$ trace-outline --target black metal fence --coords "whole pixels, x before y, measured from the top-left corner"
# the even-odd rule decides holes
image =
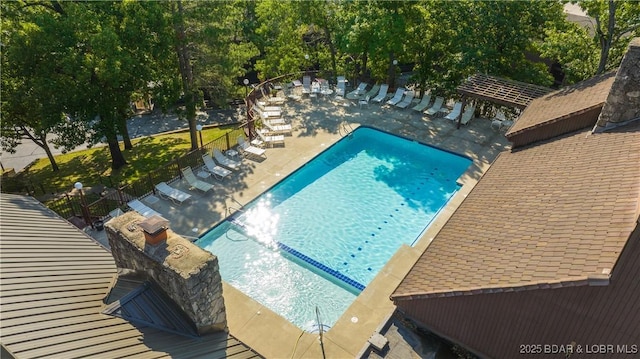
[[[245,137],[245,128],[236,128],[215,139],[199,148],[188,153],[168,163],[149,173],[144,177],[136,181],[122,185],[113,185],[110,178],[105,182],[101,177],[96,184],[103,184],[106,188],[100,195],[94,194],[90,195],[82,193],[82,189],[75,195],[65,194],[59,198],[46,201],[45,205],[62,217],[81,227],[88,226],[94,226],[98,221],[102,221],[113,211],[119,209],[126,212],[126,204],[133,199],[147,195],[155,192],[155,184],[162,182],[171,182],[182,177],[181,169],[188,166],[195,168],[203,165],[202,154],[212,154],[214,147],[223,152],[237,145],[237,138],[241,136]],[[31,184],[23,184],[14,188],[3,188],[3,192],[25,193],[33,194],[38,191],[38,187]],[[42,192],[47,193],[43,187]]]
[[[61,198],[45,201],[45,205],[64,218],[81,227],[89,225],[93,227],[97,221],[102,221],[113,211],[117,209],[125,211],[127,202],[132,200],[155,192],[155,184],[162,182],[171,182],[182,177],[180,169],[189,166],[195,169],[203,164],[202,154],[212,154],[214,147],[223,152],[237,145],[237,136],[252,138],[254,119],[250,109],[259,99],[272,95],[283,86],[284,91],[291,81],[304,75],[317,75],[319,71],[304,71],[306,72],[291,73],[267,80],[254,87],[245,98],[245,103],[247,111],[245,121],[242,126],[228,132],[222,136],[172,161],[149,173],[145,177],[133,182],[122,185],[114,183],[110,177],[87,178],[87,182],[96,185],[102,185],[107,189],[99,195],[84,195],[81,189],[77,195],[64,194]],[[36,184],[29,182],[2,180],[2,191],[9,193],[26,193],[33,196],[40,194],[45,195],[53,192],[43,184]]]

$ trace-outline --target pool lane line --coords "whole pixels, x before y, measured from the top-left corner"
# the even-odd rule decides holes
[[[296,250],[278,241],[273,241],[279,250],[290,255],[303,262],[308,264],[326,274],[330,275],[333,279],[337,279],[351,288],[355,289],[360,292],[353,294],[358,294],[365,289],[366,286],[334,269],[331,268]],[[230,223],[242,229],[244,234],[248,237],[253,238],[246,233],[246,225],[235,216],[233,216],[227,219]],[[259,243],[264,244],[263,242],[257,241]]]

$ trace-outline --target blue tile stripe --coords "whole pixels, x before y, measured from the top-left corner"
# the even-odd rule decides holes
[[[327,274],[360,291],[365,290],[365,285],[364,285],[333,269],[282,243],[275,240],[275,242],[279,250],[287,253]],[[238,217],[240,216],[232,216],[227,220],[231,223],[243,229],[246,227],[242,221]]]
[[[311,258],[288,246],[280,242],[276,241],[278,248],[283,251],[289,253],[305,262],[343,282],[361,291],[365,289],[364,285],[325,265]]]

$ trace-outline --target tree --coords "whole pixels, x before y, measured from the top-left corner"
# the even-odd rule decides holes
[[[25,140],[31,140],[45,151],[54,171],[59,169],[49,146],[50,142],[66,151],[86,142],[86,129],[83,124],[65,115],[66,105],[72,96],[69,90],[74,87],[76,78],[63,70],[68,64],[63,56],[64,48],[73,45],[73,40],[66,36],[70,29],[62,23],[51,17],[51,12],[63,14],[59,3],[53,1],[49,4],[41,3],[6,2],[2,4],[2,78],[1,135],[2,145],[5,150],[12,152],[18,144]],[[54,26],[57,31],[48,31]]]
[[[56,143],[67,148],[72,148],[86,141],[91,145],[106,140],[112,157],[112,168],[117,169],[125,165],[126,161],[119,146],[118,134],[128,139],[125,122],[130,113],[130,102],[135,91],[146,86],[150,79],[151,51],[162,43],[159,36],[154,36],[155,29],[145,25],[150,17],[147,9],[158,7],[154,2],[143,7],[137,2],[74,2],[54,3],[16,3],[9,14],[19,20],[17,28],[23,30],[10,33],[7,42],[7,59],[12,69],[6,73],[14,78],[2,82],[14,84],[7,87],[7,98],[13,101],[13,105],[6,107],[12,110],[11,121],[30,119],[31,127],[37,134],[33,137],[41,144],[47,133],[57,133]],[[35,106],[26,113],[16,113],[21,109],[26,109],[17,102],[24,94],[28,94],[27,99]]]
[[[178,112],[181,117],[185,117],[190,129],[192,149],[198,148],[196,128],[196,111],[202,102],[203,95],[202,90],[206,88],[208,92],[219,105],[225,102],[236,77],[244,75],[245,71],[243,66],[257,53],[257,49],[240,36],[243,8],[241,2],[187,2],[177,1],[169,4],[172,17],[173,35],[176,56],[178,60],[182,97],[184,104],[184,110]],[[171,73],[165,75],[170,77]]]
[[[540,51],[544,56],[556,59],[562,64],[566,77],[566,82],[572,83],[577,82],[613,69],[619,66],[630,40],[634,37],[640,36],[640,2],[634,1],[602,0],[571,1],[578,5],[593,21],[590,27],[582,27],[577,24],[567,22],[563,23],[557,23],[544,29],[546,37],[539,47]]]

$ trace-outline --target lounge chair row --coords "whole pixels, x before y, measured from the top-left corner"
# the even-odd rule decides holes
[[[202,171],[210,174],[219,179],[223,179],[232,173],[232,171],[240,169],[241,163],[226,156],[218,149],[214,148],[212,152],[213,157],[208,154],[202,155],[203,163]],[[193,195],[171,186],[165,182],[160,182],[154,186],[157,194],[160,198],[171,201],[176,204],[180,205],[191,199]],[[208,182],[198,179],[190,166],[181,169],[181,173],[189,185],[190,189],[197,190],[204,193],[213,190],[214,186]],[[155,215],[162,217],[159,213],[146,205],[138,199],[134,199],[127,203],[128,207],[147,218]],[[265,150],[251,145],[245,141],[243,136],[239,136],[237,140],[238,142],[238,150],[245,155],[262,156],[266,157]],[[113,217],[118,215],[111,215]]]

